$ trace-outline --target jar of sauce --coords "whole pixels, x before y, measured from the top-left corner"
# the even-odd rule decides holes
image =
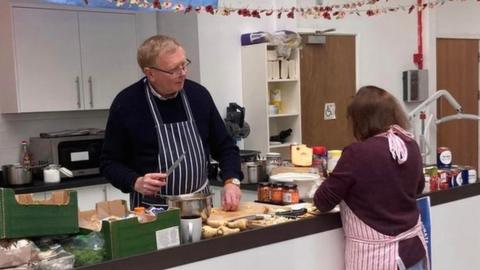
[[[283,185],[279,183],[273,183],[271,189],[271,202],[277,204],[282,204],[283,200]]]
[[[282,196],[284,205],[285,204],[292,204],[299,203],[299,191],[296,184],[290,183],[289,184],[285,184],[283,190],[283,196]]]
[[[271,190],[270,183],[263,182],[265,183],[259,183],[257,189],[257,197],[258,201],[263,202],[270,202],[271,198]]]

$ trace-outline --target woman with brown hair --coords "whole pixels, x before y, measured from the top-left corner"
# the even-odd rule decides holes
[[[341,157],[333,171],[317,190],[314,197],[314,203],[320,211],[329,211],[340,203],[342,221],[346,239],[345,254],[346,269],[390,270],[405,269],[429,269],[425,241],[416,200],[417,195],[421,193],[424,187],[424,179],[419,148],[412,135],[407,131],[408,121],[404,111],[395,98],[385,90],[374,86],[365,86],[358,91],[348,108],[348,115],[356,141],[344,149]]]

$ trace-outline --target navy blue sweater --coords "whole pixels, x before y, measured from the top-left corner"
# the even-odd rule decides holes
[[[147,103],[145,92],[145,85],[142,79],[120,92],[112,103],[106,128],[104,144],[101,159],[101,172],[115,187],[127,193],[133,191],[134,180],[146,173],[158,172],[158,165],[157,161],[158,147],[154,121]],[[213,159],[218,160],[221,171],[221,176],[224,180],[232,177],[241,179],[243,176],[240,169],[240,160],[238,148],[233,140],[228,134],[222,119],[207,89],[193,81],[185,80],[184,89],[200,134],[207,158],[211,155]],[[165,100],[154,98],[164,123],[175,123],[187,120],[187,115],[180,94],[176,98]]]

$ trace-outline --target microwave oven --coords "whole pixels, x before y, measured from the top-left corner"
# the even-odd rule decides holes
[[[48,138],[36,137],[30,137],[30,151],[34,164],[58,164],[72,171],[74,177],[88,175],[95,175],[100,173],[99,167],[100,163],[100,156],[102,151],[104,136],[103,134],[94,134],[92,135],[73,136]]]

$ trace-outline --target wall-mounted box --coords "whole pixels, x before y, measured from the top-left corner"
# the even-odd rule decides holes
[[[425,100],[428,96],[428,70],[407,70],[409,71],[404,71],[402,76],[403,82],[403,100],[406,102],[420,102]]]

